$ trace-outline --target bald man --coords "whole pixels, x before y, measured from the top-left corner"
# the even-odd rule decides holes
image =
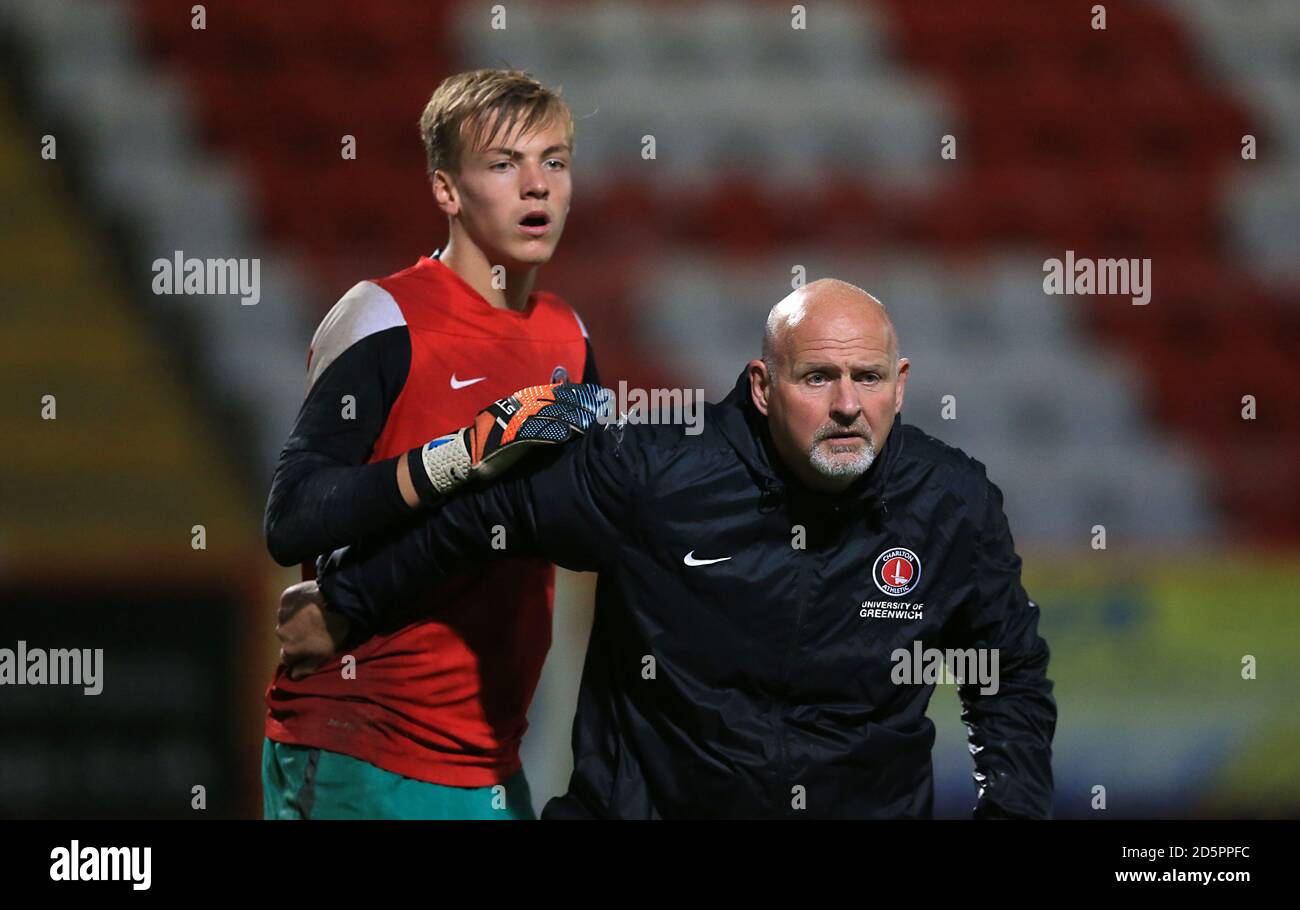
[[[680,426],[625,423],[594,431],[523,475],[453,499],[407,533],[322,559],[319,585],[289,589],[282,612],[286,660],[312,662],[335,651],[330,627],[363,636],[411,621],[404,608],[426,588],[470,566],[504,557],[541,556],[569,569],[599,571],[595,616],[573,731],[574,769],[567,794],[550,800],[542,817],[802,817],[913,818],[932,815],[932,725],[925,711],[935,687],[957,678],[974,764],[976,818],[1048,818],[1052,811],[1051,742],[1057,717],[1036,606],[1025,593],[1000,494],[979,462],[899,420],[909,368],[885,308],[865,291],[843,282],[822,279],[792,293],[771,309],[760,358],[750,362],[725,400],[706,407],[703,433],[688,436]]]
[[[858,287],[833,279],[821,279],[791,293],[770,310],[764,334],[762,359],[748,365],[753,404],[765,417],[777,454],[805,487],[833,493],[843,491],[872,466],[902,407],[909,361],[898,357],[896,332],[882,303]]]

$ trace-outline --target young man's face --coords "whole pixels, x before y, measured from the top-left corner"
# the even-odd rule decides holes
[[[550,124],[529,133],[494,137],[485,148],[467,148],[463,153],[459,172],[447,175],[447,190],[441,190],[435,180],[435,193],[444,212],[459,220],[462,228],[491,264],[513,269],[544,265],[551,257],[562,234],[571,201],[571,151],[566,130],[558,124]]]

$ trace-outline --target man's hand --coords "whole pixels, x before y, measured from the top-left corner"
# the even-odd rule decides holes
[[[290,679],[300,679],[312,673],[333,656],[348,635],[349,624],[346,618],[325,608],[324,600],[316,581],[307,581],[290,586],[282,594],[275,634],[281,643],[280,659],[288,667]]]
[[[419,477],[414,490],[420,500],[430,505],[471,480],[490,480],[502,474],[531,450],[541,447],[560,445],[583,433],[598,420],[603,399],[601,386],[590,384],[556,383],[521,389],[508,398],[498,400],[479,413],[473,424],[434,440],[408,454],[408,477]]]

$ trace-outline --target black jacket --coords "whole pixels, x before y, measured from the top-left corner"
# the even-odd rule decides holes
[[[319,577],[327,604],[364,629],[406,621],[401,607],[429,583],[494,556],[541,555],[568,569],[599,571],[594,622],[573,730],[574,768],[568,793],[549,802],[543,817],[928,817],[932,812],[932,724],[924,715],[935,684],[894,682],[894,649],[997,648],[999,679],[997,694],[982,694],[975,683],[958,687],[975,765],[976,817],[1051,817],[1050,747],[1056,718],[1046,643],[1037,635],[1038,608],[1025,593],[1000,494],[980,463],[897,419],[876,464],[846,492],[834,497],[806,491],[775,458],[765,420],[753,407],[745,375],[725,400],[706,408],[703,433],[686,436],[681,426],[634,425],[598,428],[533,470],[452,500],[413,530],[333,555]]]

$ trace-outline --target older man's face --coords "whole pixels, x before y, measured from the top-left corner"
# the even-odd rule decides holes
[[[832,491],[844,489],[868,469],[883,447],[903,400],[908,363],[897,359],[890,326],[884,316],[868,306],[849,305],[812,308],[798,323],[784,330],[773,366],[776,376],[752,385],[756,404],[767,416],[774,444],[784,463],[811,488]]]

